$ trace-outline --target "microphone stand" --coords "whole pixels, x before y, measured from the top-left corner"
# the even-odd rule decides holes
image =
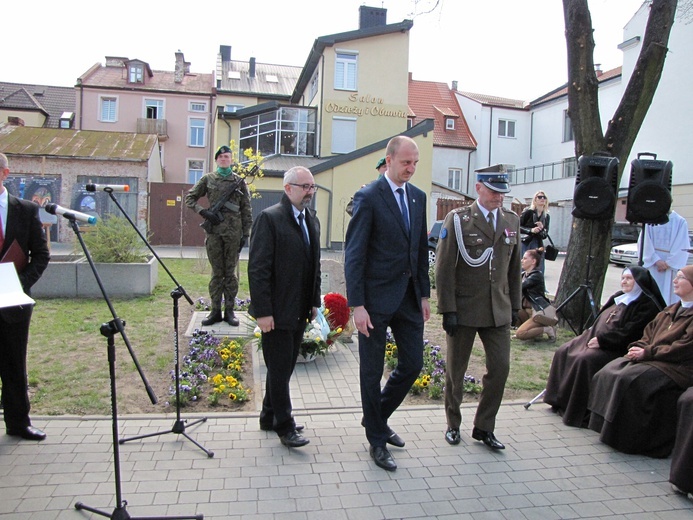
[[[172,433],[182,435],[199,448],[210,458],[214,456],[213,452],[207,449],[188,435],[186,432],[186,420],[181,420],[180,389],[179,343],[179,323],[178,321],[179,309],[178,301],[183,295],[191,306],[193,301],[178,282],[148,241],[128,215],[113,193],[113,189],[107,187],[102,190],[107,192],[112,200],[138,234],[144,243],[163,268],[176,286],[176,287],[170,294],[173,302],[175,368],[174,372],[176,409],[176,419],[171,429],[137,436],[128,438],[123,438],[119,440],[120,444],[130,441]],[[188,427],[207,421],[207,417],[203,417],[187,424]]]
[[[79,501],[73,506],[78,510],[84,510],[116,520],[138,519],[159,520],[170,518],[202,520],[204,515],[165,517],[131,517],[126,509],[127,501],[122,500],[120,466],[120,455],[118,445],[117,397],[116,388],[115,365],[116,358],[114,339],[116,332],[121,335],[144,384],[152,404],[156,404],[157,400],[142,371],[124,330],[125,322],[119,318],[107,294],[92,258],[87,248],[74,217],[63,215],[69,220],[70,224],[78,239],[86,258],[95,277],[96,281],[113,317],[112,321],[102,324],[100,328],[101,334],[107,338],[107,346],[109,370],[111,403],[115,490],[116,494],[116,508],[110,513],[88,506]]]

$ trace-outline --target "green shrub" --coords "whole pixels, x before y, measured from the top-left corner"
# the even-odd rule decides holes
[[[101,263],[138,263],[145,262],[147,258],[146,247],[138,233],[124,217],[114,216],[109,216],[97,222],[93,228],[81,235],[94,262]],[[76,239],[76,248],[81,249]]]

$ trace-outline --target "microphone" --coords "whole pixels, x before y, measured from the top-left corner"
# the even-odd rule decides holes
[[[64,208],[54,203],[47,203],[44,208],[48,213],[55,215],[61,215],[68,219],[72,220],[76,220],[90,224],[95,224],[98,219],[94,216]]]
[[[129,185],[93,184],[85,184],[86,191],[91,192],[99,191],[114,192],[129,192]]]

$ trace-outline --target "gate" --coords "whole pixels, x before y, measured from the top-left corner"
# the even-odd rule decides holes
[[[204,246],[205,233],[199,226],[202,222],[202,218],[184,204],[184,197],[191,188],[192,184],[164,183],[149,183],[150,198],[149,202],[150,244],[155,245]],[[199,204],[206,207],[208,203],[206,197],[199,199]]]

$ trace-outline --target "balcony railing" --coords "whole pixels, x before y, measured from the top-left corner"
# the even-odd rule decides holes
[[[161,141],[168,139],[167,130],[167,120],[163,119],[158,119],[138,118],[137,123],[137,133],[152,134],[156,134]]]
[[[511,174],[511,181],[513,185],[522,184],[573,177],[577,174],[577,162],[575,158],[571,158],[563,161],[544,164],[515,169]]]

